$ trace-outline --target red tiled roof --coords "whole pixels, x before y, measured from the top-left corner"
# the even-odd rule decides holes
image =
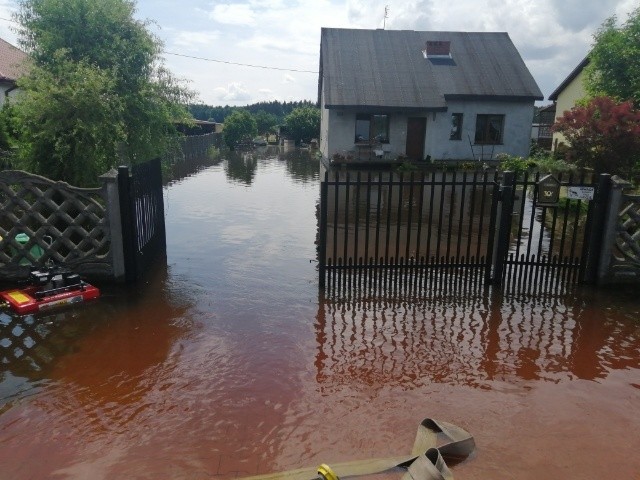
[[[0,39],[0,80],[9,81],[14,81],[26,72],[26,63],[28,59],[28,55],[26,53],[2,39]]]

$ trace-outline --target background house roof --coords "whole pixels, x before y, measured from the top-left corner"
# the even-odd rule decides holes
[[[553,101],[557,101],[558,97],[564,90],[580,73],[589,63],[588,55],[580,62],[557,88],[553,91],[549,97],[549,100]]]
[[[400,30],[370,30],[323,28],[321,38],[319,94],[324,86],[326,108],[356,106],[361,107],[446,110],[446,98],[499,97],[505,99],[544,99],[543,95],[507,33],[431,32]],[[425,58],[423,52],[427,42],[450,42],[450,58]]]
[[[15,82],[16,79],[26,73],[26,67],[28,56],[26,53],[2,39],[0,39],[0,81],[4,81]]]

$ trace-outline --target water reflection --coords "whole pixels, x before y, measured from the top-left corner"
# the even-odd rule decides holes
[[[163,168],[163,184],[165,185],[190,177],[207,168],[220,164],[222,160],[221,156],[211,157],[205,155],[200,156],[186,156],[171,162],[168,167]]]
[[[246,151],[222,151],[214,159],[206,156],[194,157],[186,157],[171,164],[164,174],[164,180],[165,184],[178,181],[196,174],[210,167],[223,164],[226,177],[229,182],[250,187],[255,180],[258,166],[262,163],[278,160],[285,163],[287,175],[297,183],[307,183],[317,181],[319,174],[319,162],[309,151],[286,147],[268,146]]]
[[[315,155],[313,151],[288,148],[283,147],[278,150],[278,160],[285,161],[287,174],[297,183],[308,183],[317,181],[319,177],[319,161],[315,159]]]
[[[229,181],[250,186],[254,180],[258,164],[259,153],[251,151],[252,152],[229,152],[225,154],[226,161],[224,165],[225,173]]]
[[[483,389],[493,389],[494,382],[543,381],[557,382],[576,379],[596,380],[605,378],[612,369],[640,368],[640,333],[627,314],[611,311],[604,312],[583,298],[554,298],[522,300],[507,299],[497,296],[482,296],[473,298],[432,299],[419,302],[365,301],[346,303],[320,299],[316,325],[316,366],[317,380],[322,392],[331,391],[342,385],[358,385],[377,388],[396,386],[406,389],[414,389],[433,383],[460,385]]]
[[[147,285],[137,292],[117,287],[105,287],[101,299],[50,314],[21,316],[5,313],[0,314],[0,362],[3,366],[0,381],[0,401],[4,403],[4,412],[20,400],[35,393],[30,386],[25,390],[12,388],[18,378],[31,382],[34,389],[42,379],[61,381],[65,385],[64,390],[71,392],[78,398],[90,393],[94,397],[101,389],[97,382],[116,374],[130,382],[129,391],[141,391],[136,382],[150,366],[165,360],[172,344],[183,334],[184,327],[167,321],[171,318],[178,318],[185,312],[187,305],[176,304],[167,290],[167,269],[160,269],[147,279]],[[128,397],[127,393],[119,397],[117,390],[110,386],[104,391],[110,402]],[[61,377],[57,377],[55,372],[67,372]],[[188,298],[183,295],[180,301],[188,303]],[[82,354],[77,354],[81,344]],[[81,402],[89,399],[75,398]]]

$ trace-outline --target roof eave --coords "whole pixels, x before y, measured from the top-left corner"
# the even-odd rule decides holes
[[[571,72],[559,86],[549,95],[548,100],[553,101],[557,101],[558,97],[562,92],[582,71],[589,63],[589,58],[587,55]]]
[[[438,112],[447,111],[448,107],[446,106],[410,106],[376,105],[338,104],[325,104],[323,108],[330,109],[344,109],[357,110],[363,112],[375,111],[378,112],[389,112],[391,111],[396,112],[400,111],[405,112],[416,112],[420,111],[433,112]]]
[[[508,102],[537,101],[545,99],[541,92],[538,94],[516,95],[505,95],[471,94],[449,94],[445,95],[445,100],[490,100]]]

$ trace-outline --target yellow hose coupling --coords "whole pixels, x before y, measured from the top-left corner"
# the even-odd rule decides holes
[[[317,472],[320,478],[324,480],[339,480],[339,478],[335,473],[329,466],[325,464],[321,464],[318,468]]]

